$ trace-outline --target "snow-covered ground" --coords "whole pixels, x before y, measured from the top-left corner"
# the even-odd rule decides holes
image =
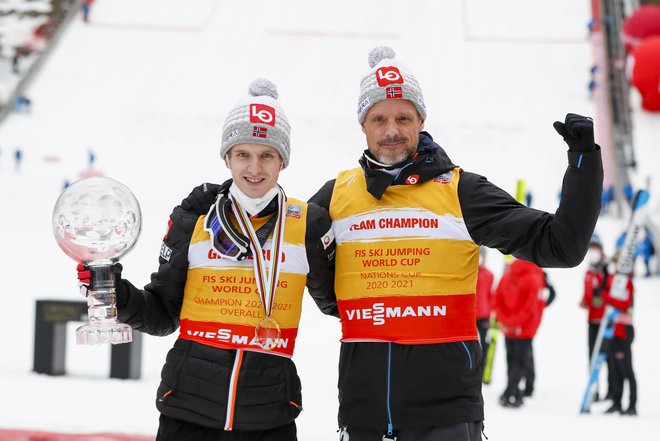
[[[35,299],[78,300],[74,263],[55,245],[50,226],[51,211],[65,181],[74,181],[86,168],[89,148],[96,152],[97,168],[131,188],[143,207],[144,227],[138,246],[123,260],[125,277],[142,286],[156,268],[159,247],[170,210],[196,185],[205,181],[220,182],[229,176],[218,154],[223,117],[256,77],[264,76],[278,84],[281,102],[292,125],[292,161],[280,179],[288,194],[305,199],[341,169],[354,166],[365,143],[356,120],[357,97],[369,50],[378,45],[391,45],[416,74],[422,86],[429,111],[426,129],[445,147],[453,161],[468,170],[481,173],[503,188],[514,192],[516,178],[526,178],[536,208],[554,211],[566,162],[565,145],[551,125],[568,112],[594,115],[587,88],[593,56],[587,37],[590,1],[531,2],[522,0],[377,0],[314,2],[302,0],[259,1],[255,0],[96,0],[88,26],[77,19],[31,86],[32,114],[13,114],[0,129],[0,299],[2,310],[0,373],[3,394],[0,427],[72,432],[112,432],[154,434],[158,423],[154,401],[161,365],[175,337],[144,337],[142,380],[109,380],[109,347],[76,347],[71,323],[67,351],[67,376],[55,378],[31,373]],[[654,322],[660,310],[659,279],[638,279],[633,354],[639,389],[638,418],[602,415],[604,404],[596,403],[590,416],[577,414],[587,372],[586,313],[578,307],[585,267],[569,270],[549,270],[559,297],[547,311],[535,343],[537,370],[536,393],[520,410],[503,409],[496,404],[505,382],[504,350],[497,353],[493,384],[484,387],[486,433],[491,440],[601,440],[646,439],[654,435],[660,409]],[[312,302],[306,300],[295,357],[302,380],[305,410],[298,420],[300,440],[336,440],[336,390],[339,323],[317,311]],[[640,113],[637,96],[632,95],[640,182],[657,173],[660,116]],[[624,224],[615,219],[603,219],[597,226],[609,250]],[[489,264],[499,276],[503,262],[496,251],[489,252]],[[25,156],[19,172],[13,165],[14,148],[21,147]],[[660,189],[652,180],[653,195]]]

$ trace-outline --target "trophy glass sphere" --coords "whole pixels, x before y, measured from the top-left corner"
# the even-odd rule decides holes
[[[76,330],[76,339],[78,344],[125,343],[132,341],[132,331],[129,325],[121,323],[117,320],[115,277],[112,266],[135,246],[141,230],[142,216],[138,201],[127,187],[115,180],[105,177],[90,177],[75,182],[65,189],[56,202],[53,212],[52,223],[55,239],[63,252],[76,261],[87,265],[91,273],[91,283],[87,294],[88,312],[88,322]]]

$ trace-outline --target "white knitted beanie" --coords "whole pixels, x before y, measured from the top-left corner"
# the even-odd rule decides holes
[[[407,67],[396,59],[396,53],[390,47],[382,46],[373,49],[369,55],[369,65],[371,69],[361,80],[357,113],[359,124],[363,123],[370,108],[378,102],[387,99],[405,99],[411,101],[415,106],[421,118],[426,120],[426,111],[422,91],[417,80]]]
[[[238,101],[226,117],[223,127],[220,154],[223,159],[231,148],[237,144],[252,143],[267,145],[277,150],[283,159],[283,168],[287,167],[290,159],[290,127],[286,116],[279,103],[277,87],[270,81],[262,78],[254,81],[250,84],[247,96]]]

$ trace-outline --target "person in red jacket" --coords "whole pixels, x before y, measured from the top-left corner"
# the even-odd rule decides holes
[[[606,304],[615,307],[618,313],[614,319],[614,330],[608,357],[612,360],[613,373],[612,394],[613,404],[605,413],[613,413],[617,412],[624,415],[637,415],[636,405],[637,397],[637,385],[632,363],[632,355],[631,348],[634,338],[634,329],[632,320],[634,289],[632,281],[632,276],[628,278],[625,295],[621,298],[612,296],[611,289],[614,275],[609,275],[606,289],[603,293],[603,299]],[[624,380],[628,380],[629,399],[628,409],[623,410],[622,403]]]
[[[482,348],[482,353],[487,354],[489,344],[486,339],[487,333],[490,326],[490,319],[493,308],[492,303],[493,297],[494,275],[485,265],[486,248],[482,247],[480,251],[480,261],[478,271],[476,290],[476,323]],[[485,361],[485,355],[482,360]]]
[[[523,403],[523,393],[518,386],[528,370],[528,364],[532,347],[532,340],[536,333],[541,321],[542,313],[546,303],[542,296],[543,291],[546,286],[543,270],[535,264],[517,259],[510,265],[500,281],[496,293],[495,310],[502,330],[505,336],[505,344],[507,352],[507,369],[508,379],[507,386],[499,401],[505,407],[520,407]]]
[[[603,292],[605,291],[608,279],[608,261],[604,253],[602,242],[596,233],[592,237],[585,260],[590,264],[584,278],[584,293],[580,306],[588,310],[588,346],[589,366],[591,366],[594,347],[601,322],[603,318],[605,307],[603,299]],[[613,370],[612,361],[608,356],[607,362],[608,368],[608,391],[604,399],[610,399],[612,395],[612,374]],[[599,397],[599,393],[596,389],[594,396],[594,401],[598,401]]]

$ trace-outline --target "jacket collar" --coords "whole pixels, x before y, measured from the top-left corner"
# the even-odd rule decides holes
[[[367,149],[364,153],[359,162],[365,173],[367,185],[367,191],[379,200],[390,185],[414,185],[423,183],[443,173],[456,168],[444,150],[432,139],[431,135],[424,131],[419,133],[419,142],[416,154],[399,164],[387,169],[400,169],[394,175],[379,168],[371,168],[365,156],[370,154]],[[415,182],[407,179],[413,175],[417,175]]]

